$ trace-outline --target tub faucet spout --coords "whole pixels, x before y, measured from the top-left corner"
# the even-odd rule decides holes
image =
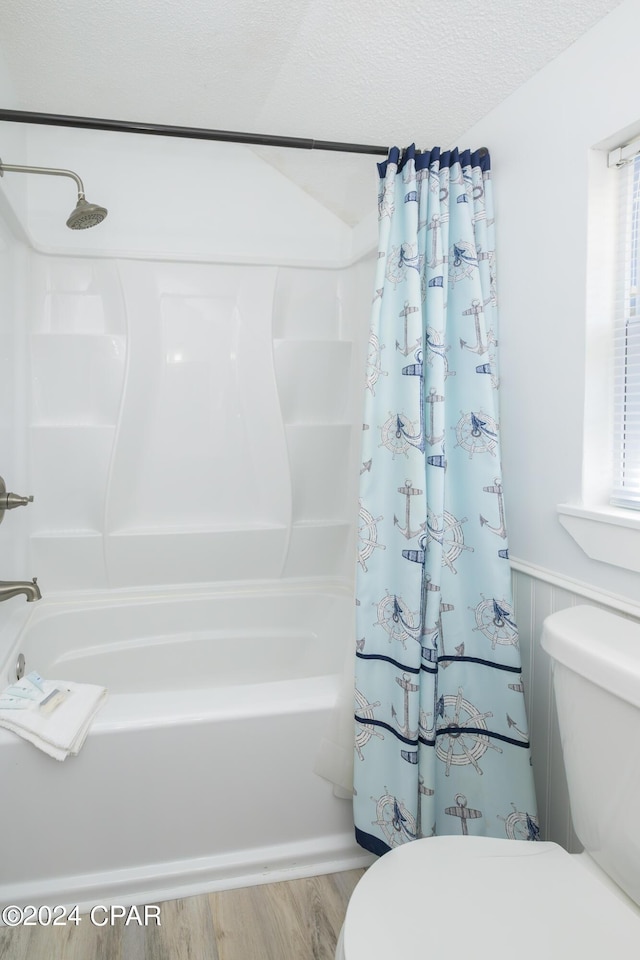
[[[41,599],[41,592],[37,584],[37,578],[34,577],[32,581],[0,581],[0,602],[21,594],[25,595],[27,602],[30,602]]]

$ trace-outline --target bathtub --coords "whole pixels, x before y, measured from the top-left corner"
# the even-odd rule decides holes
[[[97,716],[80,754],[59,763],[11,733],[0,729],[1,835],[0,904],[79,904],[83,910],[97,903],[138,904],[214,890],[346,869],[371,862],[354,843],[350,802],[334,797],[331,785],[312,771],[318,747],[327,729],[352,631],[353,597],[343,585],[307,582],[226,586],[218,589],[113,594],[24,604],[17,598],[0,634],[0,681],[3,687],[14,680],[18,653],[45,678],[102,684],[110,690],[108,700]]]

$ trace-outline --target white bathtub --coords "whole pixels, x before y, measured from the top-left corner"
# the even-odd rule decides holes
[[[352,629],[352,594],[342,586],[290,581],[287,586],[243,585],[208,591],[124,594],[22,605],[18,598],[0,636],[0,685],[14,681],[16,656],[22,651],[27,665],[47,678],[104,684],[110,690],[107,698],[78,757],[59,763],[7,731],[0,730],[1,833],[0,850],[0,904],[51,904],[142,903],[205,891],[350,868],[371,861],[354,843],[350,803],[335,798],[330,784],[312,772],[318,746],[326,731]]]

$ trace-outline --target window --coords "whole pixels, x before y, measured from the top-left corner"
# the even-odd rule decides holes
[[[640,143],[636,141],[629,146],[615,151],[609,156],[609,165],[618,166],[618,241],[616,261],[616,285],[614,335],[614,436],[612,505],[640,509],[640,153]],[[624,156],[632,150],[636,155],[628,159]]]
[[[588,557],[631,572],[640,573],[640,139],[613,150],[614,137],[592,148],[589,155],[589,196],[585,366],[586,380],[581,499],[557,504],[558,520]]]

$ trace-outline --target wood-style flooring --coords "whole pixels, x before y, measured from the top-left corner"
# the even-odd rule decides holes
[[[88,916],[83,916],[79,925],[7,928],[0,926],[0,959],[5,960],[333,960],[337,940],[351,893],[364,870],[352,870],[346,872],[231,890],[160,903],[160,926],[152,921],[147,927],[117,920],[109,926],[92,925]]]

